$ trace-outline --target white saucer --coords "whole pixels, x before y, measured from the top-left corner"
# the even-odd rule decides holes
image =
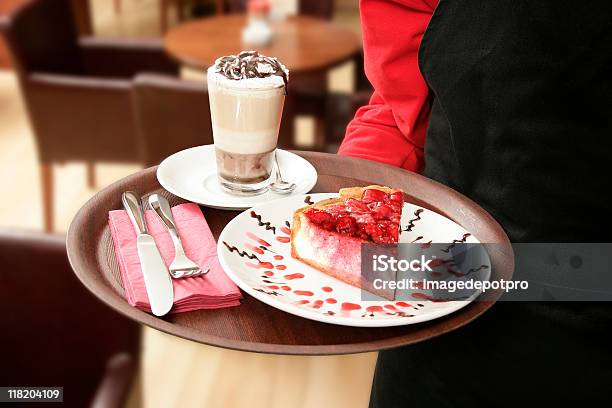
[[[283,177],[287,181],[296,183],[296,188],[290,195],[281,195],[268,191],[259,195],[243,197],[230,194],[223,191],[217,181],[214,145],[204,145],[187,149],[176,153],[165,159],[159,166],[157,172],[157,178],[159,182],[167,191],[186,200],[214,208],[242,210],[249,208],[255,205],[290,196],[307,194],[317,182],[317,173],[314,167],[307,161],[301,157],[287,151],[277,149],[277,156]]]

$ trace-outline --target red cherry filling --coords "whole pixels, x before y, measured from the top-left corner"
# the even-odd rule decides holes
[[[402,203],[403,203],[403,194],[401,191],[397,191],[388,195],[388,200],[391,201]]]
[[[357,230],[357,223],[354,217],[345,215],[338,218],[336,225],[336,230],[341,233],[350,234],[354,234]]]
[[[367,205],[362,201],[351,198],[350,198],[345,201],[346,210],[350,212],[369,212],[369,209]]]
[[[390,220],[396,213],[391,207],[383,203],[378,202],[370,204],[370,208],[373,216],[376,220]]]
[[[361,199],[364,203],[377,202],[383,201],[388,195],[388,194],[380,190],[374,189],[366,189],[363,193]]]
[[[315,209],[310,209],[312,210],[309,210],[305,213],[308,218],[314,223],[318,225],[321,225],[328,222],[332,220],[332,216],[330,213],[323,211]]]
[[[349,198],[342,204],[335,205],[322,210],[312,208],[305,211],[305,216],[313,223],[325,229],[371,241],[377,243],[397,243],[399,239],[399,225],[403,200],[403,192],[396,192],[389,194],[377,189],[365,189],[360,200]]]

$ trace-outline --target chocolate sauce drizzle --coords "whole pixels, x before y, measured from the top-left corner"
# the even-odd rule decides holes
[[[309,205],[313,205],[315,203],[311,200],[311,196],[309,195],[307,195],[304,200],[304,204],[305,203]]]
[[[453,275],[457,277],[466,277],[474,273],[476,273],[482,270],[484,270],[489,269],[489,265],[485,265],[485,264],[478,266],[480,267],[471,268],[466,272],[457,271],[452,269],[453,266],[457,266],[454,262],[449,260],[450,261],[449,266],[446,271],[448,274]]]
[[[414,213],[415,216],[416,217],[410,220],[408,225],[404,230],[404,231],[409,232],[415,227],[415,222],[421,220],[420,214],[425,210],[422,209],[417,209]]]
[[[286,282],[281,282],[270,280],[270,278],[264,275],[262,275],[266,278],[261,280],[265,283],[280,285],[286,285]]]
[[[216,72],[220,73],[230,80],[240,80],[254,78],[264,78],[272,76],[280,76],[283,80],[285,87],[285,94],[287,94],[288,82],[288,72],[284,66],[275,58],[262,55],[255,51],[243,51],[236,55],[225,56],[219,59],[216,68]]]
[[[467,276],[473,273],[488,269],[490,267],[487,265],[482,265],[476,268],[472,268],[468,270],[465,274],[465,276]]]
[[[254,290],[268,295],[279,296],[283,296],[283,294],[276,291],[277,290],[267,291],[260,288],[255,288]]]
[[[261,250],[270,252],[276,254],[277,252],[263,245],[261,245],[257,247],[261,249]]]
[[[430,248],[432,244],[432,240],[429,241],[425,243],[421,244],[420,248],[422,249],[426,249]]]
[[[446,248],[441,250],[442,252],[446,252],[447,253],[456,246],[457,243],[462,243],[466,242],[467,238],[472,235],[469,233],[467,233],[463,235],[462,239],[458,240],[453,240],[451,244]]]
[[[262,217],[254,211],[251,211],[250,214],[251,217],[257,219],[258,223],[258,226],[263,226],[267,230],[271,230],[275,235],[276,231],[276,227],[272,226],[270,222],[262,222]]]
[[[241,257],[246,257],[253,260],[256,260],[261,263],[261,261],[256,255],[247,253],[247,252],[241,250],[235,246],[229,244],[225,241],[223,241],[223,243],[230,252],[235,252]]]

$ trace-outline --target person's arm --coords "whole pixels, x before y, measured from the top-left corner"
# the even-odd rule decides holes
[[[346,134],[338,153],[351,156],[364,158],[420,172],[424,165],[423,151],[426,131],[430,110],[427,85],[421,75],[418,65],[418,51],[422,37],[438,0],[360,0],[360,9],[363,34],[365,61],[365,72],[375,91],[368,105],[359,109],[347,128]]]

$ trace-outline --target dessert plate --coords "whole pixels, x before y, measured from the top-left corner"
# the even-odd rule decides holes
[[[217,250],[220,262],[229,277],[244,291],[266,304],[295,315],[322,322],[356,327],[383,327],[404,325],[427,321],[447,315],[467,305],[478,296],[479,292],[472,292],[469,297],[435,298],[423,290],[404,292],[401,300],[363,300],[361,290],[336,279],[291,257],[290,234],[291,221],[295,210],[313,202],[338,196],[338,194],[325,193],[289,197],[255,207],[240,214],[227,224],[219,237]],[[427,246],[431,243],[451,243],[455,242],[478,243],[479,241],[461,226],[436,212],[408,203],[404,203],[401,225],[400,243],[422,243],[424,248],[440,251],[439,246]],[[490,279],[490,259],[484,250],[484,255],[474,260],[479,265],[466,265],[475,274],[470,277],[483,281]],[[447,266],[441,264],[439,268],[434,268],[436,279],[444,279],[450,277]]]
[[[268,191],[260,195],[243,197],[230,194],[223,191],[219,185],[216,174],[216,162],[214,145],[204,145],[191,148],[175,153],[164,160],[157,169],[157,178],[159,182],[165,189],[173,194],[186,200],[207,206],[222,209],[243,210],[259,204],[286,197],[288,195],[281,195]],[[296,183],[296,188],[290,196],[305,194],[313,188],[317,180],[317,173],[314,167],[306,160],[299,156],[287,151],[278,149],[278,160],[284,180]]]

